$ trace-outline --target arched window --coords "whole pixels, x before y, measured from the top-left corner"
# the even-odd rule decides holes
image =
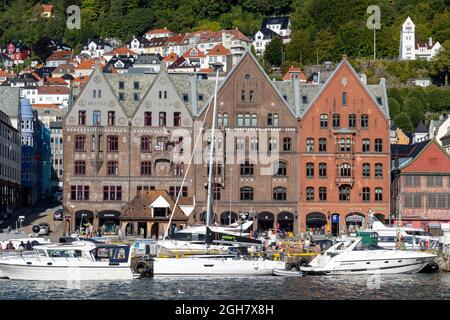
[[[306,187],[306,201],[314,201],[314,187],[308,186],[310,187]]]
[[[245,101],[245,90],[241,90],[241,101]]]
[[[377,187],[376,189],[375,187],[375,201],[382,201],[383,199],[383,193],[382,188]]]
[[[349,128],[355,128],[356,126],[356,114],[350,114],[349,117]]]
[[[311,153],[315,152],[314,151],[314,139],[312,138],[307,138],[306,143],[306,152]]]
[[[350,201],[350,186],[346,185],[343,185],[339,187],[339,200],[342,201]]]
[[[237,126],[242,126],[244,125],[243,114],[238,114],[237,117]]]
[[[340,152],[345,152],[345,138],[341,138],[339,141],[339,148]]]
[[[327,150],[327,139],[325,138],[320,138],[319,141],[319,152],[326,152]]]
[[[267,118],[267,125],[269,126],[273,126],[273,117],[272,113],[268,113]]]
[[[368,139],[363,139],[362,142],[362,152],[370,152],[370,140]]]
[[[327,175],[327,164],[325,163],[319,163],[319,177],[326,177]]]
[[[378,178],[379,178],[383,177],[383,164],[379,163],[376,163],[375,166],[375,177]]]
[[[279,161],[274,163],[274,175],[277,176],[287,176],[287,163],[284,161]]]
[[[277,187],[273,189],[273,200],[278,201],[286,201],[287,197],[287,189],[283,187]]]
[[[341,163],[340,170],[340,176],[343,177],[350,177],[351,175],[351,168],[350,164],[346,163],[342,164]]]
[[[257,125],[257,115],[256,113],[252,113],[251,118],[251,125],[252,127],[256,127]]]
[[[254,96],[254,92],[255,91],[251,90],[249,92],[249,101],[252,102],[253,102],[255,97]]]
[[[327,128],[328,126],[328,115],[326,114],[321,114],[320,117],[320,127],[323,128]]]
[[[274,127],[278,127],[279,125],[279,115],[276,113],[274,113],[273,116],[273,125]]]
[[[250,201],[254,199],[254,189],[251,187],[244,187],[240,188],[240,200],[245,201]]]
[[[370,163],[363,163],[362,168],[362,176],[368,178],[366,177],[370,177]]]
[[[247,113],[244,115],[244,126],[246,126],[246,127],[250,126],[250,118],[251,120],[250,115],[251,114]]]
[[[347,138],[345,144],[345,151],[347,152],[351,152],[351,139],[349,138]]]

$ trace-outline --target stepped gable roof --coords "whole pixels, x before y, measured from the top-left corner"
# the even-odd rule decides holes
[[[321,91],[326,87],[328,82],[332,79],[334,75],[343,63],[347,63],[357,79],[361,81],[356,73],[353,68],[346,59],[343,59],[324,83],[317,84],[309,83],[300,83],[300,93],[301,99],[300,103],[301,115],[302,117],[313,103],[315,98],[320,95]],[[381,109],[385,115],[389,118],[389,114],[388,101],[386,93],[386,89],[383,81],[376,85],[365,85],[361,82],[361,85],[365,87],[371,97]],[[291,109],[295,111],[294,90],[294,86],[293,81],[274,81],[273,84],[286,99]],[[306,99],[304,104],[303,95]],[[380,98],[380,102],[376,100]]]
[[[421,119],[418,124],[416,128],[415,133],[428,133],[428,131],[427,127],[423,121]]]
[[[5,113],[8,117],[13,118],[18,118],[19,114],[20,106],[20,90],[19,88],[0,86],[0,110]]]
[[[281,16],[279,17],[268,17],[263,19],[261,29],[266,28],[267,28],[267,25],[281,24],[281,29],[287,29],[290,20],[289,16]]]

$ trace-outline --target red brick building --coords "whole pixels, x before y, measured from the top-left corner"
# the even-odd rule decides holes
[[[351,225],[365,226],[370,209],[380,218],[387,218],[389,213],[390,171],[389,115],[386,102],[387,98],[383,79],[376,88],[363,84],[345,57],[302,114],[299,127],[300,217],[300,230],[307,228],[318,228],[324,231],[330,231],[335,234],[343,231]]]
[[[409,223],[416,227],[421,227],[425,229],[436,226],[437,228],[441,223],[450,223],[450,195],[449,191],[450,185],[450,155],[434,140],[430,140],[427,145],[412,157],[402,159],[399,168],[400,172],[398,206],[401,213],[401,218],[404,223]]]

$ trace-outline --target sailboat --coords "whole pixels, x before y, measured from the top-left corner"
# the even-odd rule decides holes
[[[285,268],[284,262],[278,261],[267,260],[263,258],[254,259],[250,258],[245,259],[239,256],[225,255],[218,255],[204,254],[206,255],[193,256],[178,258],[167,258],[155,257],[153,263],[153,276],[166,275],[176,276],[191,275],[207,276],[216,275],[243,275],[248,276],[271,275],[273,269]],[[239,243],[245,245],[263,245],[257,240],[251,239],[222,228],[216,228],[211,226],[212,207],[212,191],[213,159],[215,143],[215,137],[217,106],[217,96],[219,68],[216,68],[216,77],[214,98],[211,140],[209,158],[208,190],[207,197],[207,207],[205,233],[206,237],[204,246],[207,253],[212,245],[233,245]],[[192,160],[192,156],[182,183],[183,185]],[[168,233],[167,227],[163,241],[158,243],[163,245]],[[194,145],[194,151],[199,140],[200,132]],[[176,203],[178,202],[181,192],[177,196]],[[171,215],[168,226],[170,226]]]

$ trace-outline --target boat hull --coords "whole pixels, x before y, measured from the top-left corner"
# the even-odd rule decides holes
[[[70,281],[99,280],[132,280],[134,276],[130,268],[125,266],[113,267],[108,266],[100,267],[91,267],[87,266],[83,267],[43,266],[15,265],[0,263],[0,273],[11,280],[36,280],[59,281]]]
[[[307,274],[317,274],[322,275],[327,274],[346,275],[353,274],[351,275],[364,274],[405,274],[418,273],[430,263],[434,258],[422,258],[420,259],[413,259],[391,260],[387,263],[385,263],[386,259],[377,263],[372,261],[370,266],[367,265],[367,261],[358,261],[351,263],[340,262],[331,267],[301,267],[300,270]]]
[[[197,258],[155,258],[153,265],[154,265],[154,276],[168,275],[172,276],[181,275],[198,275],[202,276],[221,275],[240,275],[253,276],[272,275],[272,270],[275,268],[284,268],[284,262],[267,260],[247,260],[225,259]]]

